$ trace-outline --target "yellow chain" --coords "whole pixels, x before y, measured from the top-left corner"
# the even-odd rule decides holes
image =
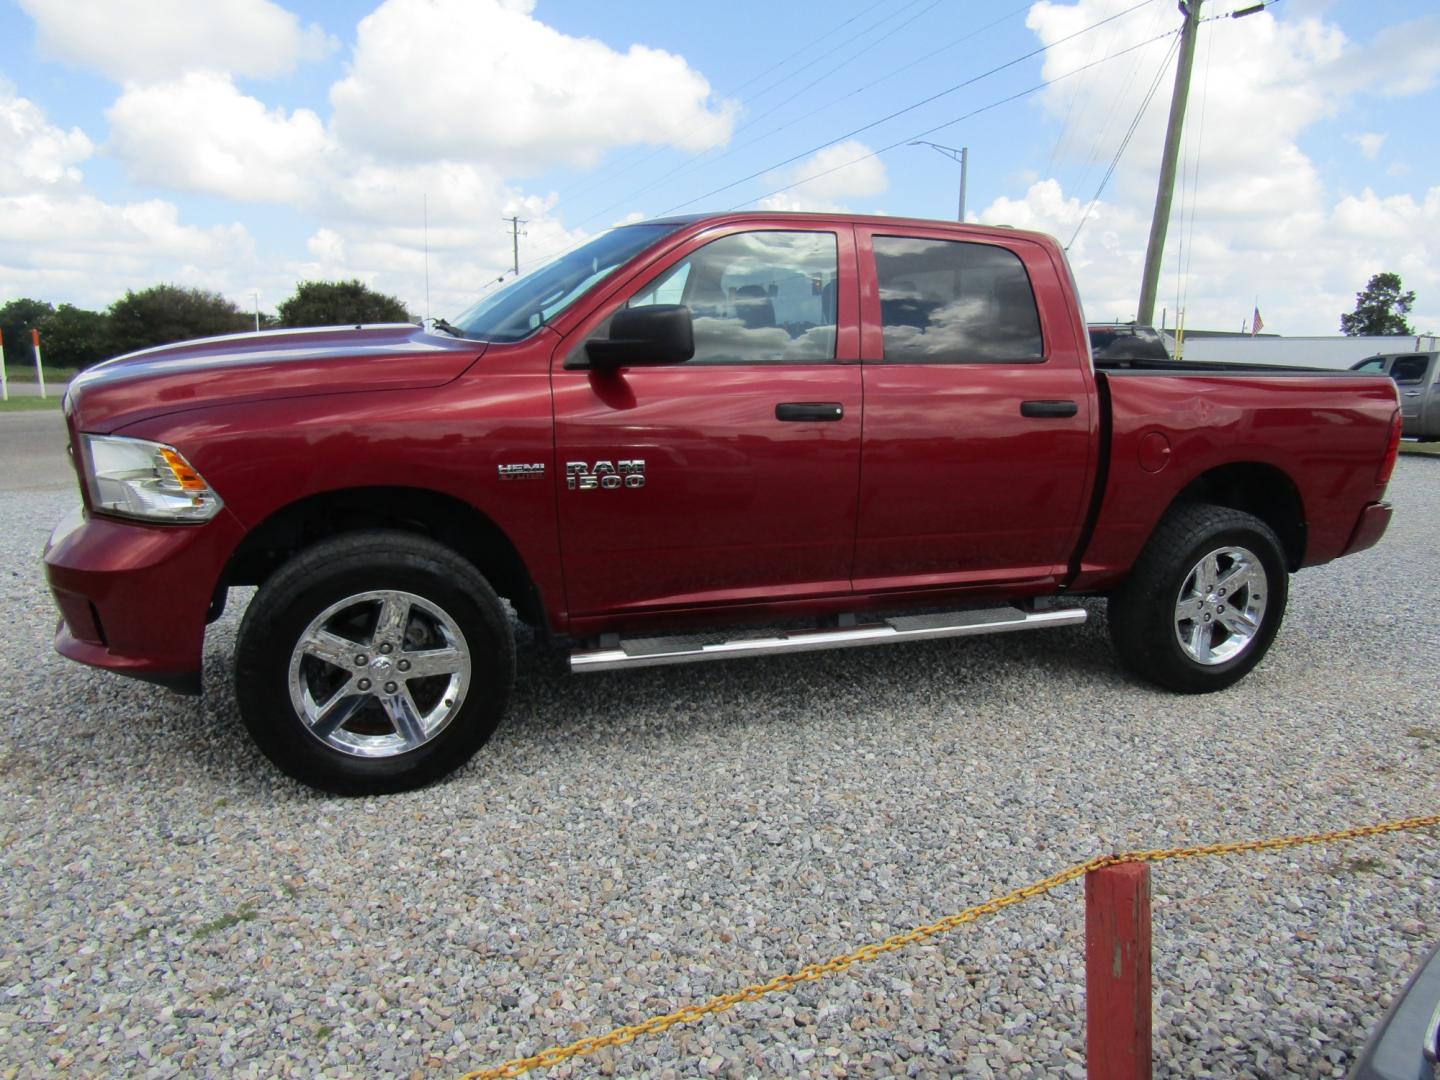
[[[1290,848],[1440,826],[1440,813],[1333,831],[1229,843],[1134,851],[1095,857],[1036,882],[951,915],[823,962],[808,964],[798,970],[631,1025],[619,1027],[606,1034],[582,1038],[568,1045],[548,1048],[530,1056],[512,1059],[493,1067],[466,1073],[459,1080],[504,1080],[538,1068],[548,1068],[607,1047],[623,1045],[642,1035],[658,1034],[670,1028],[729,1010],[735,1006],[843,971],[855,965],[901,949],[1051,891],[1097,870],[1126,863],[1145,863]]]

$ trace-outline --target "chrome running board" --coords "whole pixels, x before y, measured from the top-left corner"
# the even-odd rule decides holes
[[[776,633],[767,636],[721,640],[694,635],[623,640],[613,647],[574,651],[569,657],[571,672],[592,672],[774,654],[801,652],[943,638],[992,634],[1085,623],[1088,612],[1083,608],[1061,608],[1030,612],[1007,606],[1003,608],[894,617],[859,625]]]

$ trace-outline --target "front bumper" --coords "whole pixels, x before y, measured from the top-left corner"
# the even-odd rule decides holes
[[[44,552],[47,579],[62,616],[55,638],[56,650],[68,658],[100,668],[161,683],[183,692],[199,693],[205,619],[226,561],[240,537],[240,528],[226,511],[204,525],[147,525],[88,515],[78,508],[57,525]]]

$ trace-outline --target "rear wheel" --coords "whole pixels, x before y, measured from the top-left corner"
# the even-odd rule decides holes
[[[1172,509],[1146,546],[1124,586],[1110,597],[1109,616],[1112,638],[1123,663],[1141,677],[1175,691],[1199,693],[1224,689],[1241,679],[1265,656],[1280,626],[1288,597],[1288,574],[1279,540],[1263,521],[1245,512],[1206,504],[1185,504]]]
[[[242,620],[236,663],[236,687],[242,718],[259,747],[280,769],[310,785],[339,794],[375,794],[419,788],[461,766],[488,740],[503,714],[513,681],[514,651],[508,620],[497,596],[473,566],[439,543],[407,533],[375,531],[344,536],[320,543],[288,562],[261,587]]]

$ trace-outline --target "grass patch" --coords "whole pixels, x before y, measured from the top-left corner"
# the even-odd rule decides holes
[[[62,403],[62,396],[58,394],[48,398],[28,397],[13,397],[7,401],[0,401],[0,412],[59,411]]]
[[[1401,441],[1400,446],[1401,453],[1432,456],[1440,456],[1440,441],[1421,442]]]
[[[5,371],[7,380],[21,383],[36,384],[38,381],[33,364],[6,364]],[[79,373],[79,369],[61,368],[53,368],[47,365],[44,370],[47,387],[52,384],[63,384],[73,378]]]
[[[335,1028],[331,1025],[321,1025],[315,1032],[316,1039],[322,1041],[328,1038],[334,1032]]]
[[[193,939],[199,941],[204,940],[216,933],[221,932],[237,925],[242,922],[248,922],[256,919],[256,912],[252,905],[243,905],[234,912],[223,915],[198,927],[192,935]]]

